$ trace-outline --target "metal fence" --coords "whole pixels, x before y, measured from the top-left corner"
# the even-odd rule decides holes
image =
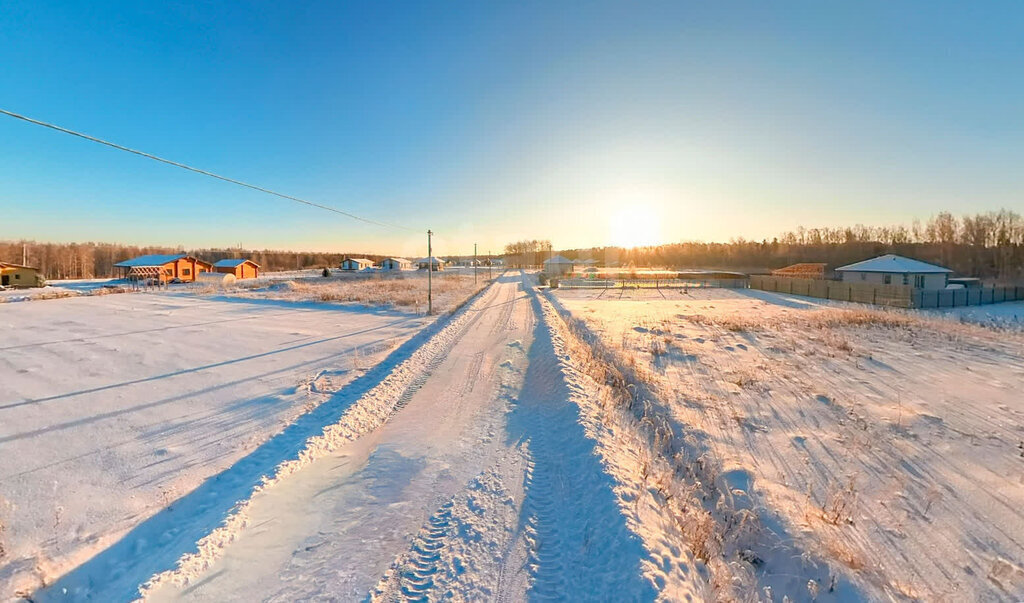
[[[988,304],[1006,301],[1024,300],[1024,287],[971,288],[930,290],[918,289],[905,285],[877,285],[862,283],[848,283],[816,279],[803,279],[755,275],[750,277],[750,288],[834,300],[856,302],[903,308],[941,308]]]
[[[1024,300],[1024,287],[996,287],[992,288],[971,288],[957,289],[925,290],[919,289],[914,291],[914,308],[940,308],[981,305],[997,303],[1008,301]]]

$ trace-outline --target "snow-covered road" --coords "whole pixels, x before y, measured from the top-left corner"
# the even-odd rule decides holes
[[[246,510],[246,526],[198,572],[179,571],[164,575],[148,594],[154,600],[292,600],[324,597],[344,600],[443,597],[446,592],[462,600],[497,599],[520,600],[528,595],[587,598],[589,592],[621,600],[651,599],[654,593],[639,571],[643,550],[638,538],[629,532],[615,502],[612,486],[578,420],[578,409],[570,400],[547,326],[537,319],[538,298],[519,274],[504,276],[452,322],[453,334],[423,367],[424,377],[400,394],[399,409],[383,426],[321,457],[255,495]]]

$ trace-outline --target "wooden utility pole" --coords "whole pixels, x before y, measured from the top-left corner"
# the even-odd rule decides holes
[[[428,254],[427,258],[428,278],[428,315],[432,315],[432,277],[433,267],[432,244],[431,240],[432,234],[432,230],[427,230],[428,240]]]
[[[474,287],[477,283],[477,245],[478,244],[474,243],[474,254],[473,258],[474,276]]]

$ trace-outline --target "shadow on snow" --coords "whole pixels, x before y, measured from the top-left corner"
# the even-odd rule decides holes
[[[271,475],[280,463],[297,458],[309,437],[321,434],[325,426],[336,423],[350,406],[384,379],[394,367],[405,360],[442,328],[447,321],[436,321],[396,349],[381,362],[343,388],[327,401],[304,415],[227,469],[203,482],[200,486],[133,529],[116,543],[34,595],[35,601],[88,600],[128,600],[137,598],[139,586],[154,575],[173,568],[182,555],[196,550],[196,543],[219,526],[240,500],[246,500],[265,475]]]
[[[529,462],[524,486],[525,494],[519,529],[527,534],[529,555],[528,566],[532,579],[529,598],[632,600],[653,600],[657,594],[642,575],[641,562],[646,556],[640,539],[628,529],[613,492],[613,480],[604,470],[594,448],[596,443],[586,435],[578,417],[578,408],[570,400],[570,391],[559,366],[551,337],[535,292],[525,285],[537,318],[532,345],[528,351],[529,361],[519,397],[508,417],[508,437],[511,443],[524,442],[529,450]]]

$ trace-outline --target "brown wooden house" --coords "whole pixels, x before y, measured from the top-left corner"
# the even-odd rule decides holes
[[[213,270],[213,264],[185,254],[174,254],[172,255],[148,255],[135,258],[114,264],[122,271],[122,277],[128,279],[157,279],[163,282],[173,281],[194,282],[197,274],[201,272],[209,272]]]
[[[243,279],[258,278],[260,269],[259,265],[248,259],[222,259],[213,264],[214,270],[219,273],[233,274],[238,279]]]

